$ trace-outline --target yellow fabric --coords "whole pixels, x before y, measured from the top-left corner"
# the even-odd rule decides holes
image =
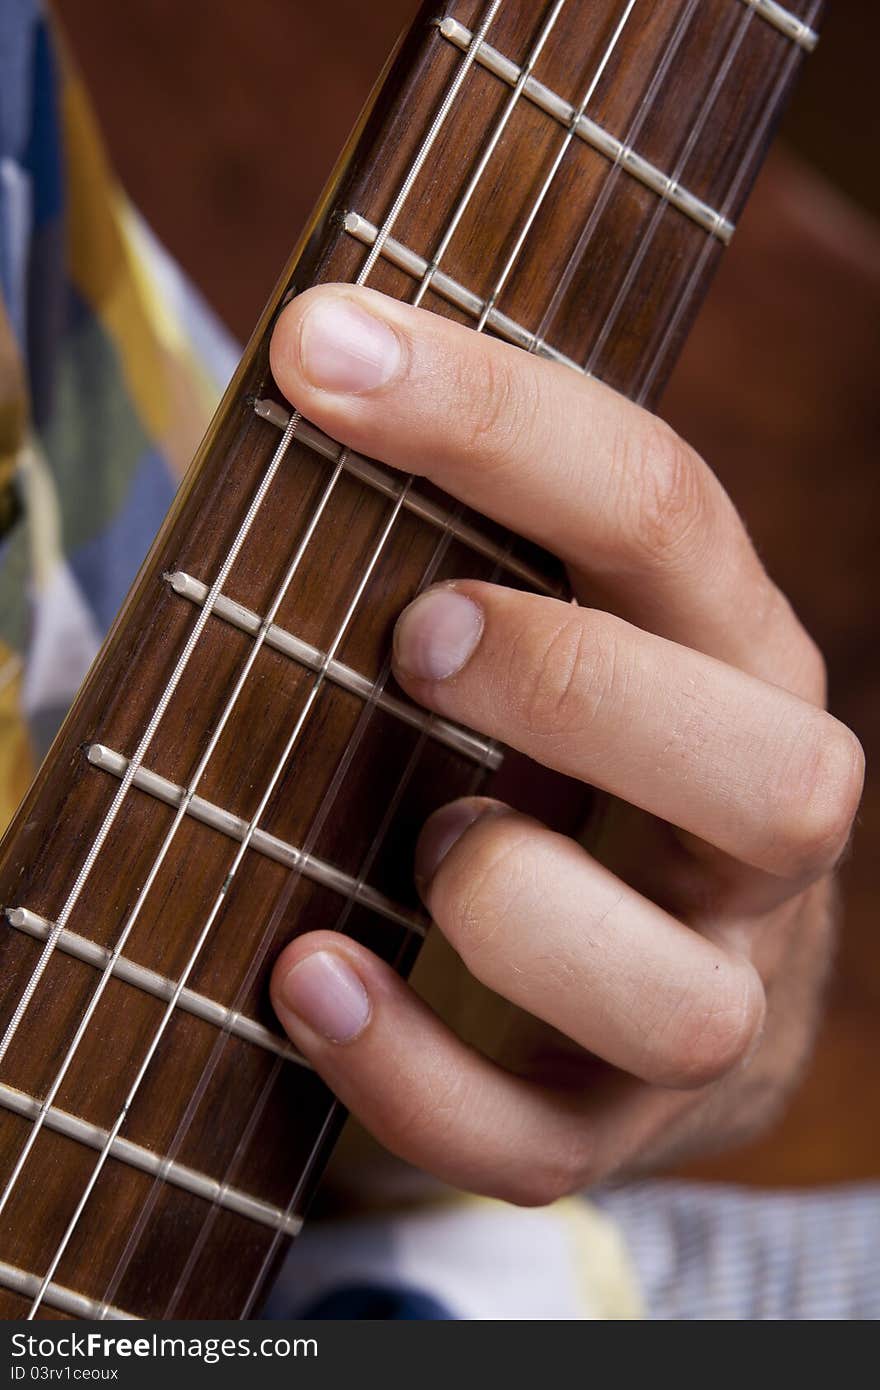
[[[143,277],[138,274],[116,214],[116,189],[81,80],[67,69],[62,84],[62,106],[66,146],[69,271],[73,284],[103,324],[119,351],[128,390],[148,435],[163,440],[173,416],[168,396],[169,365],[154,332],[143,289]]]
[[[19,656],[0,642],[0,831],[7,824],[25,793],[35,772],[34,758],[26,725],[19,712],[22,680],[22,664]]]
[[[595,1310],[594,1315],[601,1320],[638,1320],[646,1317],[636,1272],[621,1234],[614,1222],[598,1208],[582,1199],[569,1198],[557,1203],[552,1210],[568,1231],[575,1251],[574,1260],[583,1282],[585,1305]]]

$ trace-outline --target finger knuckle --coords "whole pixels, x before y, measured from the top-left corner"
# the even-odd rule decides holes
[[[628,433],[619,444],[620,459],[616,467],[626,496],[622,512],[624,533],[620,538],[624,553],[637,568],[673,567],[705,539],[710,513],[710,488],[708,472],[693,450],[663,421],[651,417],[645,429],[637,434]]]
[[[800,767],[789,776],[781,858],[785,870],[796,877],[814,877],[832,869],[845,851],[862,794],[865,762],[861,744],[853,732],[829,714],[818,713],[814,737],[807,743]]]
[[[600,692],[604,685],[592,678],[596,665],[596,641],[589,642],[593,660],[587,661],[588,642],[584,616],[579,610],[577,616],[564,615],[556,626],[526,656],[526,672],[511,672],[511,681],[520,687],[520,717],[526,732],[535,739],[570,734],[587,719],[592,692]],[[512,660],[522,659],[522,651],[514,651]]]
[[[677,1007],[671,1010],[662,1027],[663,1036],[658,1071],[650,1078],[654,1083],[681,1089],[699,1088],[719,1080],[743,1062],[761,1031],[766,1007],[765,993],[759,977],[749,963],[744,960],[726,968],[717,962],[713,968],[714,978],[709,988],[696,988],[683,995]]]
[[[517,1206],[531,1208],[547,1206],[582,1189],[589,1184],[588,1172],[589,1160],[582,1154],[580,1142],[571,1145],[551,1146],[550,1150],[533,1159],[526,1168],[519,1166],[507,1173],[500,1175],[501,1181],[495,1195]]]
[[[501,822],[483,828],[483,833],[474,837],[469,853],[458,858],[454,879],[445,886],[439,917],[444,932],[473,974],[481,978],[487,960],[496,948],[503,948],[503,941],[496,942],[517,900],[525,890],[534,873],[528,835],[524,830]]]
[[[528,433],[539,409],[538,387],[533,374],[512,356],[500,351],[487,351],[480,363],[479,373],[474,372],[474,362],[462,360],[458,366],[457,398],[462,405],[459,426],[465,451],[471,455],[484,473],[502,473],[521,459],[523,435]]]

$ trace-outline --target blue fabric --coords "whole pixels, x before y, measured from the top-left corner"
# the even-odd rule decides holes
[[[295,1315],[308,1320],[455,1320],[454,1314],[441,1303],[430,1295],[416,1289],[364,1285],[343,1287],[322,1296]]]
[[[45,23],[40,21],[36,30],[33,61],[32,109],[29,136],[21,161],[33,180],[33,218],[36,229],[60,217],[63,205],[63,154],[60,130],[57,75],[52,47]]]
[[[102,629],[109,629],[150,544],[173,499],[175,488],[164,459],[153,449],[145,457],[136,472],[122,506],[113,518],[112,526],[102,530],[90,541],[70,553],[69,564]]]
[[[0,0],[0,156],[20,159],[28,138],[31,110],[31,78],[33,70],[33,47],[39,12],[37,0]]]

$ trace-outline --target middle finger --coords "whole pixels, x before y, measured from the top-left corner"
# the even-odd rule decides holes
[[[395,630],[395,676],[419,703],[506,743],[551,768],[587,782],[646,811],[758,869],[801,880],[825,871],[841,854],[861,787],[861,758],[856,740],[840,722],[810,703],[703,654],[634,627],[613,615],[472,580],[430,589],[405,610]]]

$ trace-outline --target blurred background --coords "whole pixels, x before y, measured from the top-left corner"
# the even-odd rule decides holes
[[[708,459],[736,500],[768,566],[829,658],[833,710],[858,732],[868,755],[869,779],[852,853],[843,871],[844,923],[826,1016],[814,1059],[783,1121],[760,1143],[688,1170],[694,1175],[767,1185],[797,1185],[880,1177],[877,1060],[880,1055],[880,935],[877,930],[880,847],[880,503],[876,478],[880,412],[880,186],[876,68],[880,42],[880,7],[875,0],[832,0],[821,45],[808,63],[784,128],[663,402],[662,412]],[[137,0],[122,6],[102,0],[55,0],[54,8],[89,87],[112,159],[131,198],[233,332],[245,340],[393,43],[418,6],[415,0],[337,0],[333,8],[304,0]]]

